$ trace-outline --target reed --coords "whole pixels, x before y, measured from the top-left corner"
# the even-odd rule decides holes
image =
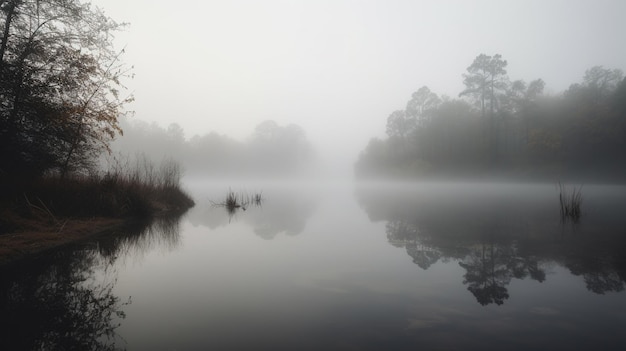
[[[215,202],[211,201],[214,206],[218,206],[225,207],[229,213],[234,213],[238,209],[243,209],[244,211],[251,205],[257,206],[261,206],[263,201],[262,193],[249,194],[242,192],[235,192],[229,189],[224,200],[219,202]]]
[[[75,174],[62,177],[55,175],[45,176],[20,190],[19,199],[25,213],[37,212],[57,221],[59,217],[85,217],[98,216],[121,217],[149,217],[164,212],[181,212],[193,206],[194,202],[180,187],[181,170],[177,163],[170,160],[163,161],[159,166],[146,159],[142,159],[133,164],[118,164],[107,171],[89,174]]]
[[[229,191],[224,202],[224,206],[228,209],[232,211],[233,210],[240,207],[245,206],[243,199],[230,189]]]
[[[582,198],[582,185],[577,188],[569,189],[563,184],[559,182],[558,184],[559,188],[559,197],[560,211],[561,221],[565,222],[565,221],[569,219],[575,222],[578,222],[582,214],[581,209],[583,199]]]

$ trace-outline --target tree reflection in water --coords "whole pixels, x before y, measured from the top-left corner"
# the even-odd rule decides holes
[[[458,264],[466,270],[463,283],[468,285],[468,289],[476,298],[479,303],[483,305],[494,303],[501,305],[509,296],[507,287],[513,278],[522,279],[529,277],[540,282],[544,281],[546,277],[545,271],[539,267],[538,259],[531,257],[524,257],[517,252],[515,245],[499,245],[493,242],[482,243],[471,250],[469,255]]]
[[[626,259],[623,253],[626,252],[626,239],[620,231],[617,238],[608,242],[594,243],[596,245],[571,245],[568,254],[563,260],[565,265],[574,275],[582,277],[588,290],[598,294],[603,294],[611,292],[623,292],[626,284]]]
[[[547,205],[541,202],[532,203],[530,196],[502,196],[469,194],[467,199],[443,194],[413,193],[396,189],[360,189],[356,194],[371,220],[384,220],[386,233],[389,243],[397,247],[403,247],[416,265],[426,270],[439,261],[454,260],[464,269],[463,282],[481,305],[495,304],[501,305],[510,297],[508,287],[513,279],[530,279],[540,282],[546,281],[545,265],[555,263],[568,268],[573,275],[582,277],[588,290],[598,294],[623,291],[626,284],[626,260],[622,254],[626,248],[626,238],[620,233],[625,224],[620,214],[604,210],[594,224],[563,236],[554,234],[563,232],[560,223],[540,214],[549,212]],[[611,223],[603,227],[597,223]]]
[[[96,241],[94,247],[90,244],[58,251],[30,262],[23,262],[2,268],[0,278],[0,350],[117,350],[115,331],[125,317],[124,307],[132,302],[130,298],[120,298],[114,294],[117,274],[113,265],[121,257],[141,255],[158,245],[171,249],[179,244],[178,217],[158,219],[150,223],[141,223]]]
[[[418,228],[406,222],[399,220],[388,221],[386,225],[386,230],[388,241],[393,245],[397,247],[405,247],[408,254],[413,258],[413,262],[421,268],[425,270],[442,258],[443,254],[439,249],[424,244],[421,239]]]
[[[462,248],[456,248],[452,245],[437,246],[437,241],[424,232],[419,230],[417,225],[398,220],[387,222],[386,228],[387,236],[390,243],[397,247],[405,247],[407,254],[413,258],[413,262],[425,270],[441,259],[459,259],[459,265],[465,269],[464,284],[468,285],[468,289],[476,298],[479,303],[483,305],[494,303],[501,305],[509,296],[507,288],[513,278],[522,279],[529,277],[540,282],[545,280],[546,275],[537,258],[520,254],[515,242],[495,242],[495,236],[489,236],[482,242],[475,243]]]

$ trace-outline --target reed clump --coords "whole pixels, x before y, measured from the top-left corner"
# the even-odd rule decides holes
[[[559,188],[559,197],[560,211],[561,221],[565,222],[568,219],[573,221],[578,222],[582,214],[581,209],[583,199],[582,196],[582,185],[577,188],[569,189],[563,184],[559,182],[558,184]]]
[[[245,211],[249,206],[261,206],[263,201],[262,193],[256,193],[250,194],[243,192],[235,192],[229,189],[223,201],[216,202],[212,201],[211,202],[213,206],[218,206],[226,208],[229,213],[234,213],[237,209],[241,209]]]
[[[181,168],[174,160],[165,160],[158,165],[145,158],[136,158],[135,163],[119,164],[105,171],[70,175],[50,174],[28,183],[19,185],[4,193],[0,200],[0,209],[3,215],[0,224],[0,232],[18,230],[29,222],[43,220],[52,223],[61,224],[68,218],[102,217],[121,218],[147,218],[166,213],[182,213],[194,205],[194,200],[180,188]]]

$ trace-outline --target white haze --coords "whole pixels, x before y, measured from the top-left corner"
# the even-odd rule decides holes
[[[127,108],[136,112],[134,118],[157,123],[163,127],[175,122],[184,128],[186,138],[215,131],[241,140],[250,134],[255,126],[265,120],[272,119],[282,125],[293,123],[300,125],[317,148],[319,156],[345,174],[349,172],[360,151],[371,137],[384,135],[386,119],[392,111],[404,108],[412,92],[425,85],[438,94],[456,97],[462,88],[462,75],[478,54],[500,54],[509,62],[508,71],[510,79],[544,79],[548,93],[559,93],[582,78],[585,70],[595,65],[625,69],[626,47],[622,42],[626,28],[626,1],[617,0],[485,1],[400,1],[396,0],[356,1],[335,0],[325,1],[226,0],[214,1],[97,0],[92,2],[117,22],[127,22],[131,25],[116,37],[119,48],[125,47],[124,61],[134,67],[135,78],[125,83],[137,100]]]

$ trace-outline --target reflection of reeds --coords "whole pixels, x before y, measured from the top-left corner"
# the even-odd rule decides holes
[[[234,213],[237,209],[241,208],[245,211],[249,205],[259,206],[263,203],[263,198],[261,193],[256,193],[251,195],[246,193],[240,192],[234,192],[230,188],[223,202],[217,202],[210,201],[215,206],[221,206],[226,208],[229,213]]]
[[[243,203],[243,199],[238,199],[238,197],[236,193],[235,193],[231,190],[229,190],[229,191],[224,202],[224,205],[229,211],[241,207],[246,205]]]
[[[570,192],[565,185],[559,182],[559,194],[560,210],[561,220],[564,221],[570,219],[576,222],[580,219],[581,215],[582,195],[582,185],[578,188],[573,188]]]
[[[143,256],[155,248],[158,248],[170,251],[175,249],[181,244],[180,229],[180,222],[181,216],[173,214],[168,216],[161,216],[145,221],[130,222],[127,226],[115,231],[113,235],[105,235],[98,242],[97,249],[100,255],[112,262],[120,258],[126,259],[130,257],[136,258]]]
[[[256,206],[260,206],[262,202],[262,194],[260,193],[256,193],[258,194],[254,194],[253,201]]]

